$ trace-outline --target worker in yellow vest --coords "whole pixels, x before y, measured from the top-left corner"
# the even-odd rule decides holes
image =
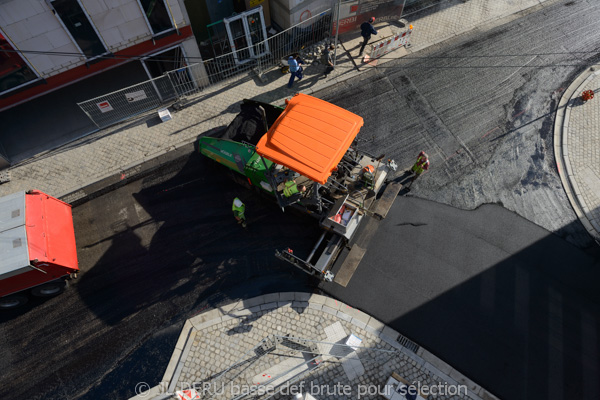
[[[407,188],[408,189],[417,178],[425,171],[429,170],[429,162],[428,155],[423,151],[421,151],[418,156],[417,160],[409,172],[414,174]]]
[[[302,185],[298,186],[294,180],[286,180],[285,185],[284,183],[283,195],[287,198],[289,198],[294,195],[298,193],[302,193],[306,191],[306,187]]]
[[[233,202],[232,209],[234,216],[238,223],[242,225],[242,227],[246,228],[245,209],[245,205],[240,199],[236,197]]]

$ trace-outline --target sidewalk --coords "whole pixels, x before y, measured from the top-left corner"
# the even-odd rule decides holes
[[[133,177],[139,172],[141,165],[174,150],[186,147],[202,133],[221,126],[226,126],[236,116],[241,99],[248,98],[281,105],[296,92],[310,94],[352,78],[371,67],[355,68],[361,61],[351,59],[351,51],[356,47],[355,42],[343,43],[339,49],[336,69],[326,78],[322,77],[324,66],[307,66],[304,80],[295,83],[292,90],[286,88],[288,76],[282,74],[276,68],[266,74],[266,84],[255,77],[246,76],[211,87],[192,99],[184,109],[173,114],[173,120],[163,123],[156,123],[156,113],[150,113],[119,125],[108,128],[59,148],[39,155],[10,167],[11,181],[0,185],[0,197],[20,190],[37,189],[70,202],[78,200],[86,195],[84,188],[97,182],[110,178],[122,180]],[[408,20],[414,27],[408,54],[436,45],[463,33],[476,29],[487,30],[519,17],[524,12],[532,12],[551,0],[544,0],[450,0],[420,13],[419,17],[407,15]],[[386,55],[380,64],[406,54],[402,48]],[[376,24],[377,29],[384,28],[386,24]]]
[[[554,144],[557,166],[566,193],[578,217],[591,236],[600,244],[600,65],[595,65],[584,72],[569,86],[562,97],[557,110],[554,133]],[[581,92],[592,89],[596,93],[595,98],[586,102],[581,101]]]
[[[195,389],[203,399],[231,399],[245,390],[264,390],[267,395],[256,398],[265,399],[276,393],[274,398],[291,399],[296,392],[308,393],[318,400],[334,399],[380,398],[392,373],[398,381],[404,380],[415,385],[425,399],[437,392],[436,398],[491,400],[494,396],[430,353],[370,316],[332,298],[314,294],[297,292],[293,293],[274,293],[234,303],[196,316],[186,321],[163,378],[159,384],[151,388],[144,380],[144,376],[134,376],[141,381],[135,385],[136,396],[131,400],[176,399],[175,391]]]

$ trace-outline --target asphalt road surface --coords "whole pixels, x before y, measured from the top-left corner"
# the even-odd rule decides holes
[[[600,58],[600,1],[569,1],[560,2],[491,30],[464,35],[417,54],[363,69],[370,72],[319,93],[320,97],[364,116],[365,124],[359,135],[366,140],[366,149],[378,155],[384,151],[404,168],[411,167],[421,149],[430,154],[431,170],[414,185],[413,195],[465,209],[473,209],[482,204],[497,203],[583,248],[595,245],[578,221],[563,190],[556,168],[553,151],[553,128],[555,109],[563,92],[585,65],[591,65]]]
[[[410,167],[421,149],[431,154],[432,169],[415,183],[409,197],[398,199],[346,290],[326,285],[328,292],[385,321],[504,398],[598,398],[598,297],[592,290],[598,281],[593,244],[576,219],[558,179],[551,148],[554,109],[562,92],[582,67],[596,60],[600,44],[600,5],[595,1],[561,2],[487,32],[476,32],[407,59],[387,63],[367,74],[318,95],[366,118],[361,135],[367,150],[379,154],[383,149],[404,168]],[[318,235],[311,220],[283,213],[277,208],[223,178],[193,157],[74,209],[82,275],[62,296],[32,303],[28,310],[0,316],[0,398],[125,398],[132,395],[137,382],[157,383],[162,376],[184,320],[197,312],[236,299],[282,290],[310,290],[316,286],[305,274],[272,258],[274,249],[292,246],[297,254],[307,253]],[[232,219],[230,205],[234,196],[242,196],[248,206],[249,230],[244,232]]]
[[[566,197],[556,169],[553,151],[554,112],[563,91],[584,67],[598,61],[600,41],[600,2],[571,1],[561,2],[494,29],[460,37],[440,47],[379,66],[367,74],[320,93],[320,97],[358,113],[366,119],[361,134],[368,151],[379,154],[382,148],[406,170],[422,149],[430,154],[431,170],[415,182],[407,198],[400,198],[375,236],[348,287],[321,285],[328,293],[385,321],[500,397],[514,399],[599,399],[600,353],[600,315],[598,247],[581,226]]]
[[[163,375],[185,319],[203,311],[232,301],[278,291],[309,291],[316,286],[308,275],[274,258],[274,251],[289,246],[301,252],[307,252],[318,234],[317,225],[312,219],[284,213],[275,205],[229,181],[223,171],[213,168],[196,153],[151,175],[73,209],[81,275],[64,294],[45,301],[34,301],[23,311],[0,314],[0,399],[98,399],[131,397],[138,382],[158,383]],[[231,212],[231,202],[238,195],[247,205],[248,230],[237,225]]]
[[[395,202],[386,219],[379,223],[360,265],[346,288],[333,283],[321,284],[322,289],[337,298],[374,316],[438,356],[479,384],[504,399],[597,399],[600,394],[598,336],[600,329],[600,293],[597,288],[600,277],[600,264],[598,260],[553,234],[497,205],[485,205],[473,211],[463,211],[438,203],[410,197],[401,197]]]

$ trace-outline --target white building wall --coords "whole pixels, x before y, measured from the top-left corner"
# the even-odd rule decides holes
[[[335,2],[332,0],[270,0],[271,20],[284,29],[287,29],[304,21],[311,17],[331,8]]]
[[[0,27],[13,45],[22,51],[32,50],[37,51],[76,53],[81,53],[45,0],[6,0],[0,2]],[[143,15],[141,7],[137,0],[79,0],[89,16],[109,52],[117,52],[152,38],[152,34]],[[85,63],[85,57],[77,56],[66,56],[24,53],[24,56],[42,77],[52,76]],[[183,0],[167,0],[173,18],[179,28],[188,25],[182,5]]]
[[[25,52],[23,55],[43,78],[60,72],[72,66],[82,64],[81,57],[75,56],[63,56],[27,53],[27,51],[43,51],[56,52],[79,53],[79,49],[72,41],[64,29],[45,2],[40,0],[14,0],[0,3],[0,26],[10,42],[20,50]]]

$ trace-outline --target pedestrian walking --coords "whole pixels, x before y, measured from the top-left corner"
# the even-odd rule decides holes
[[[360,28],[361,30],[361,35],[363,38],[363,43],[360,50],[359,55],[360,56],[363,52],[365,47],[371,38],[371,35],[375,35],[378,33],[377,32],[372,25],[376,19],[372,16],[367,23],[367,21],[361,24]]]
[[[245,205],[240,199],[236,197],[233,202],[232,209],[234,216],[238,223],[239,224],[241,224],[243,228],[246,228],[247,224],[246,225],[245,210]]]
[[[302,79],[302,68],[301,66],[303,63],[300,57],[295,58],[294,56],[290,56],[288,59],[289,70],[291,75],[288,84],[288,88],[292,88],[293,84],[295,78],[298,77],[298,81]]]
[[[334,69],[334,65],[333,60],[335,47],[332,43],[328,48],[325,49],[324,55],[327,66],[324,72],[324,76],[327,77],[329,73],[331,73]]]
[[[429,161],[428,156],[423,150],[419,154],[416,162],[413,166],[408,172],[414,175],[406,188],[409,189],[412,185],[412,184],[423,172],[428,170],[430,165]]]

